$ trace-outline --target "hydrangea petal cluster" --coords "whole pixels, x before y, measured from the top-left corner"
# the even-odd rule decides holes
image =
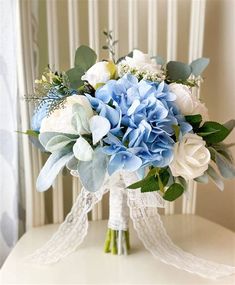
[[[143,80],[139,81],[135,76],[128,74],[117,80],[111,80],[97,90],[94,97],[86,95],[95,111],[109,120],[111,127],[109,135],[103,140],[107,145],[103,147],[104,152],[112,156],[109,163],[109,175],[120,169],[125,169],[131,171],[150,165],[158,167],[165,167],[171,162],[173,157],[174,135],[174,125],[179,126],[182,134],[189,132],[192,128],[189,124],[185,122],[183,117],[179,112],[174,102],[175,98],[175,94],[170,91],[168,86],[165,82],[155,83]]]

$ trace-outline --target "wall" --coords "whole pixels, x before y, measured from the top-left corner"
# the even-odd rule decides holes
[[[234,35],[235,19],[235,2],[231,0],[211,0],[207,2],[205,34],[204,51],[204,55],[211,58],[210,66],[205,73],[205,82],[202,87],[202,96],[210,112],[211,119],[223,122],[235,117],[235,95],[234,86],[235,64],[235,39]],[[197,212],[198,214],[221,224],[235,231],[235,182],[230,180],[225,182],[225,189],[222,194],[213,184],[199,186],[198,195],[198,203]],[[229,142],[235,142],[235,130],[228,141]],[[235,146],[232,150],[235,158]]]
[[[210,116],[212,120],[217,120],[222,122],[235,117],[235,95],[233,85],[235,70],[235,40],[234,36],[235,18],[235,2],[232,0],[207,0],[205,28],[204,56],[209,57],[211,61],[210,65],[204,75],[205,79],[202,89],[201,96],[206,103],[210,111]],[[235,181],[227,181],[225,184],[225,189],[222,194],[212,183],[198,186],[197,207],[197,214],[235,230]],[[190,12],[190,0],[178,0],[178,56],[178,60],[187,61],[188,53],[188,40]],[[59,47],[61,51],[60,64],[62,69],[68,68],[69,64],[68,36],[67,27],[67,9],[66,0],[57,0],[59,4],[58,15],[60,20],[59,23],[60,36],[59,41]],[[118,0],[119,16],[119,56],[126,54],[128,51],[128,0]],[[47,64],[47,57],[45,0],[39,0],[39,19],[40,17],[39,31],[40,67],[40,69]],[[158,47],[157,53],[162,56],[166,56],[166,0],[158,0]],[[139,15],[138,28],[138,47],[147,53],[147,0],[138,0],[138,11]],[[87,0],[79,0],[79,13],[80,40],[80,44],[88,44],[88,25]],[[101,31],[108,26],[108,0],[99,0],[99,12],[100,48],[104,43],[104,38]],[[100,51],[100,59],[108,56],[104,51]],[[235,131],[229,140],[235,142]],[[69,189],[71,185],[66,178],[66,185]],[[67,204],[66,208],[68,212],[69,207]]]

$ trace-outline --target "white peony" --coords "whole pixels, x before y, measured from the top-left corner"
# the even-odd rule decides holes
[[[173,176],[178,177],[176,176],[181,176],[187,180],[191,180],[202,175],[208,168],[210,160],[210,154],[209,150],[205,146],[205,141],[199,135],[187,133],[188,134],[184,135],[181,141],[176,143],[174,147],[174,155],[173,160],[169,166],[172,172]]]
[[[85,81],[85,80],[89,82],[89,84],[93,86],[96,89],[101,85],[105,83],[109,80],[115,78],[116,72],[116,67],[114,63],[112,62],[104,61],[94,64],[89,70],[88,68],[87,72],[80,78]]]
[[[93,152],[94,152],[91,146],[82,136],[82,135],[87,134],[92,134],[93,145],[97,144],[109,131],[111,127],[109,121],[105,118],[94,114],[90,104],[88,100],[85,96],[79,95],[75,95],[67,98],[64,105],[64,108],[58,109],[42,120],[41,128],[39,133],[49,132],[53,132],[73,134],[80,135],[76,141],[73,147],[73,152],[75,156],[78,160],[84,161],[88,161],[92,160]],[[72,123],[72,119],[74,115],[73,104],[78,104],[83,107],[77,110],[76,109],[77,114],[76,119],[76,130]]]
[[[160,70],[161,66],[156,64],[156,63],[155,59],[151,59],[149,55],[142,52],[136,49],[134,50],[133,51],[133,56],[131,57],[126,56],[124,60],[120,63],[125,64],[127,64],[130,68],[134,68],[141,72],[141,71],[145,71],[155,72]]]
[[[77,130],[73,127],[72,123],[73,111],[73,105],[76,104],[80,104],[85,112],[88,121],[93,115],[93,111],[90,104],[88,100],[85,96],[79,95],[74,95],[66,98],[63,108],[57,109],[51,113],[48,117],[45,117],[42,121],[40,132],[40,133],[47,132],[56,132],[74,134],[84,134],[88,133],[87,128],[83,126],[85,122],[81,122],[79,131]]]
[[[173,83],[169,85],[170,89],[170,91],[176,95],[176,98],[175,102],[178,107],[183,115],[193,115],[200,114],[202,115],[202,119],[204,122],[209,120],[208,111],[208,110],[204,104],[193,94],[192,93],[190,88],[189,87],[182,84],[174,83]]]

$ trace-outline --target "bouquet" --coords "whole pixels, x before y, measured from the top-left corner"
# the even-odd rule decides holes
[[[194,180],[201,183],[207,183],[209,178],[223,191],[223,178],[231,178],[235,176],[235,169],[230,151],[231,145],[223,142],[235,126],[235,119],[223,124],[209,120],[208,111],[205,105],[198,97],[198,90],[202,79],[201,75],[210,61],[206,58],[200,58],[189,64],[175,61],[165,62],[160,56],[152,57],[136,49],[123,58],[115,60],[112,38],[108,32],[109,45],[104,47],[110,51],[112,59],[97,62],[97,56],[93,50],[86,46],[81,46],[77,49],[73,68],[65,72],[57,72],[47,69],[40,80],[35,81],[35,93],[32,98],[37,103],[32,119],[32,129],[27,131],[38,148],[51,154],[39,175],[36,186],[39,192],[50,188],[59,172],[65,167],[74,175],[78,176],[86,192],[98,201],[103,196],[95,195],[101,191],[110,190],[110,216],[105,244],[105,252],[116,254],[127,253],[130,247],[128,227],[129,211],[130,206],[133,221],[135,218],[134,212],[137,207],[137,195],[143,207],[164,207],[164,201],[174,201],[182,195],[187,195],[189,181]],[[72,220],[77,218],[73,215]]]

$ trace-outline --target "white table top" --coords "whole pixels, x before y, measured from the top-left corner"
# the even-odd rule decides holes
[[[100,221],[98,222],[91,222],[89,232],[83,244],[73,253],[57,264],[46,266],[40,266],[32,264],[27,264],[23,262],[23,258],[45,243],[57,229],[58,225],[51,225],[35,228],[26,233],[19,241],[3,266],[1,271],[0,284],[175,284],[235,284],[235,276],[230,276],[216,281],[205,279],[195,275],[177,269],[171,266],[164,264],[153,257],[143,246],[131,228],[131,243],[132,247],[131,254],[127,256],[114,256],[103,253],[103,246],[106,230],[107,221]],[[214,261],[231,265],[235,265],[235,234],[229,230],[200,217],[191,215],[176,215],[172,216],[164,216],[163,219],[168,232],[175,243],[190,252],[204,258]]]

